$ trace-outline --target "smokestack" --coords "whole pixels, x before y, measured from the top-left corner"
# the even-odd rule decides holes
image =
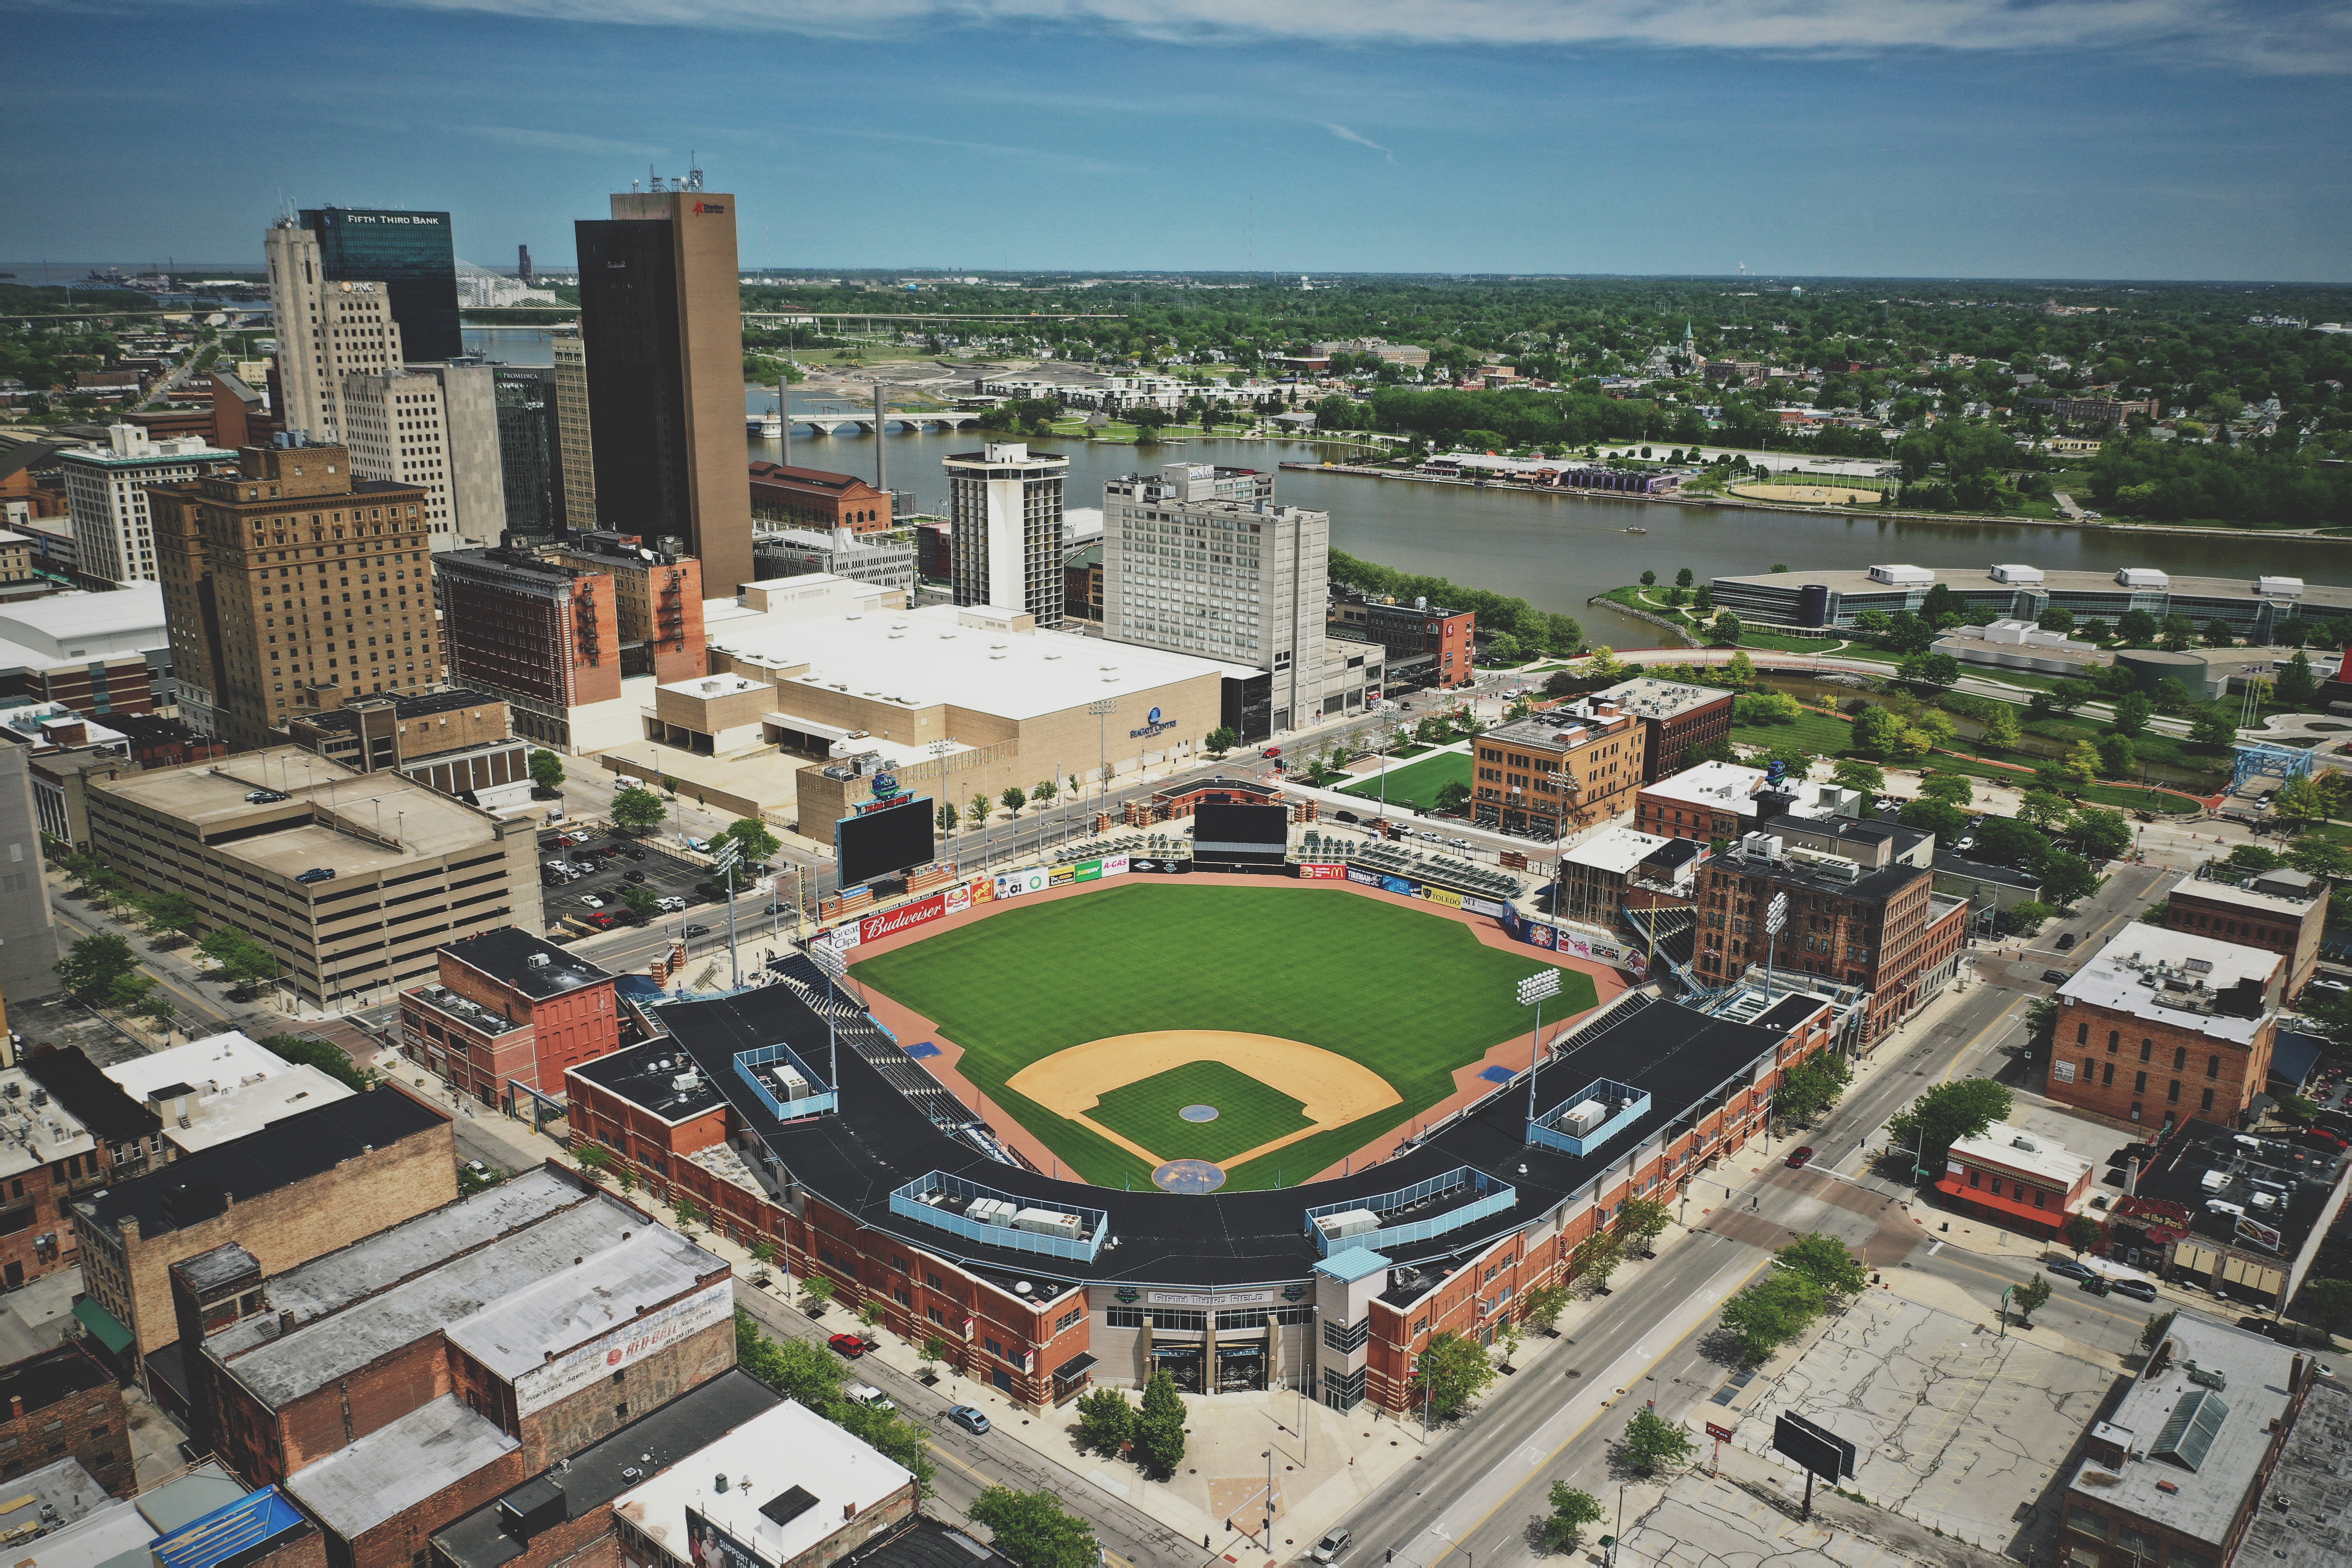
[[[2136,1196],[2137,1182],[2140,1167],[2140,1161],[2135,1157],[2127,1161],[2124,1181],[2124,1190],[2126,1197]]]
[[[779,388],[779,411],[782,423],[782,464],[788,468],[793,465],[791,427],[792,424],[788,398],[790,380],[780,369]]]
[[[883,384],[877,380],[874,388],[874,425],[877,440],[877,489],[887,492],[886,446],[883,440],[885,420],[887,416],[886,395]]]

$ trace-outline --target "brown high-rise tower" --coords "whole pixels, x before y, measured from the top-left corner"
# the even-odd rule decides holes
[[[577,222],[583,335],[586,354],[597,517],[568,519],[573,528],[604,527],[635,535],[680,537],[701,562],[709,592],[728,595],[753,578],[747,459],[742,433],[745,405],[734,196],[694,188],[699,176],[646,193],[614,194],[610,220]]]

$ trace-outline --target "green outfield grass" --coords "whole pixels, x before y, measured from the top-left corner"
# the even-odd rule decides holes
[[[1533,1025],[1513,998],[1514,984],[1545,962],[1538,952],[1490,949],[1457,921],[1368,899],[1291,887],[1229,888],[1141,881],[1026,908],[1017,908],[856,963],[851,977],[924,1016],[963,1049],[961,1071],[1090,1183],[1147,1185],[1150,1169],[1118,1145],[1009,1089],[1007,1080],[1031,1063],[1074,1046],[1122,1034],[1183,1028],[1267,1035],[1317,1045],[1364,1064],[1396,1089],[1403,1103],[1348,1126],[1316,1135],[1228,1173],[1230,1188],[1269,1187],[1305,1179],[1453,1092],[1453,1071]],[[1596,1005],[1591,978],[1569,969],[1552,1020]],[[1149,1149],[1164,1145],[1120,1128]]]
[[[1169,1159],[1193,1158],[1221,1164],[1228,1158],[1308,1126],[1302,1104],[1223,1062],[1192,1062],[1104,1094],[1089,1119]],[[1194,1104],[1211,1105],[1220,1112],[1215,1121],[1187,1122],[1179,1112]]]
[[[1474,763],[1466,752],[1444,752],[1404,768],[1391,770],[1387,773],[1385,790],[1379,777],[1349,786],[1340,793],[1378,800],[1384,795],[1389,805],[1426,810],[1434,808],[1439,792],[1450,782],[1470,785],[1474,775]]]

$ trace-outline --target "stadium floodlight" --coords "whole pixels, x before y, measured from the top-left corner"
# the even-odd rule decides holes
[[[1528,1118],[1531,1125],[1537,1116],[1537,1097],[1536,1081],[1541,1060],[1541,1009],[1543,1002],[1558,995],[1561,985],[1561,970],[1556,966],[1548,965],[1517,983],[1516,993],[1519,1005],[1531,1005],[1536,1009],[1534,1033],[1532,1037],[1528,1089]]]

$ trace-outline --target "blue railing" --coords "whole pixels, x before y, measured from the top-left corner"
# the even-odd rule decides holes
[[[1593,1152],[1650,1110],[1652,1102],[1650,1093],[1605,1079],[1595,1081],[1527,1124],[1528,1142],[1580,1156]],[[1560,1131],[1559,1124],[1568,1112],[1577,1106],[1594,1100],[1613,1108],[1612,1113],[1597,1126],[1580,1135]]]
[[[838,1102],[836,1090],[823,1087],[823,1079],[786,1045],[779,1044],[734,1054],[734,1069],[771,1113],[782,1121],[836,1110]],[[780,1100],[754,1069],[781,1060],[789,1064],[810,1084],[820,1087],[822,1091],[788,1100]]]
[[[982,1245],[1069,1259],[1092,1262],[1109,1236],[1107,1212],[1056,1203],[1048,1205],[991,1188],[949,1173],[934,1171],[893,1191],[887,1204],[892,1214],[937,1227]],[[924,1201],[927,1197],[971,1200],[992,1199],[1023,1207],[1051,1207],[1055,1212],[1075,1215],[1080,1222],[1080,1235],[1075,1238],[967,1217],[939,1204]]]
[[[1335,1245],[1343,1251],[1360,1247],[1380,1253],[1423,1241],[1516,1206],[1516,1188],[1466,1165],[1396,1192],[1312,1207],[1306,1211],[1307,1229],[1321,1256],[1329,1257]],[[1342,1237],[1328,1237],[1318,1221],[1337,1215],[1362,1209],[1380,1214],[1391,1213],[1461,1188],[1472,1194],[1470,1200],[1426,1217]]]

